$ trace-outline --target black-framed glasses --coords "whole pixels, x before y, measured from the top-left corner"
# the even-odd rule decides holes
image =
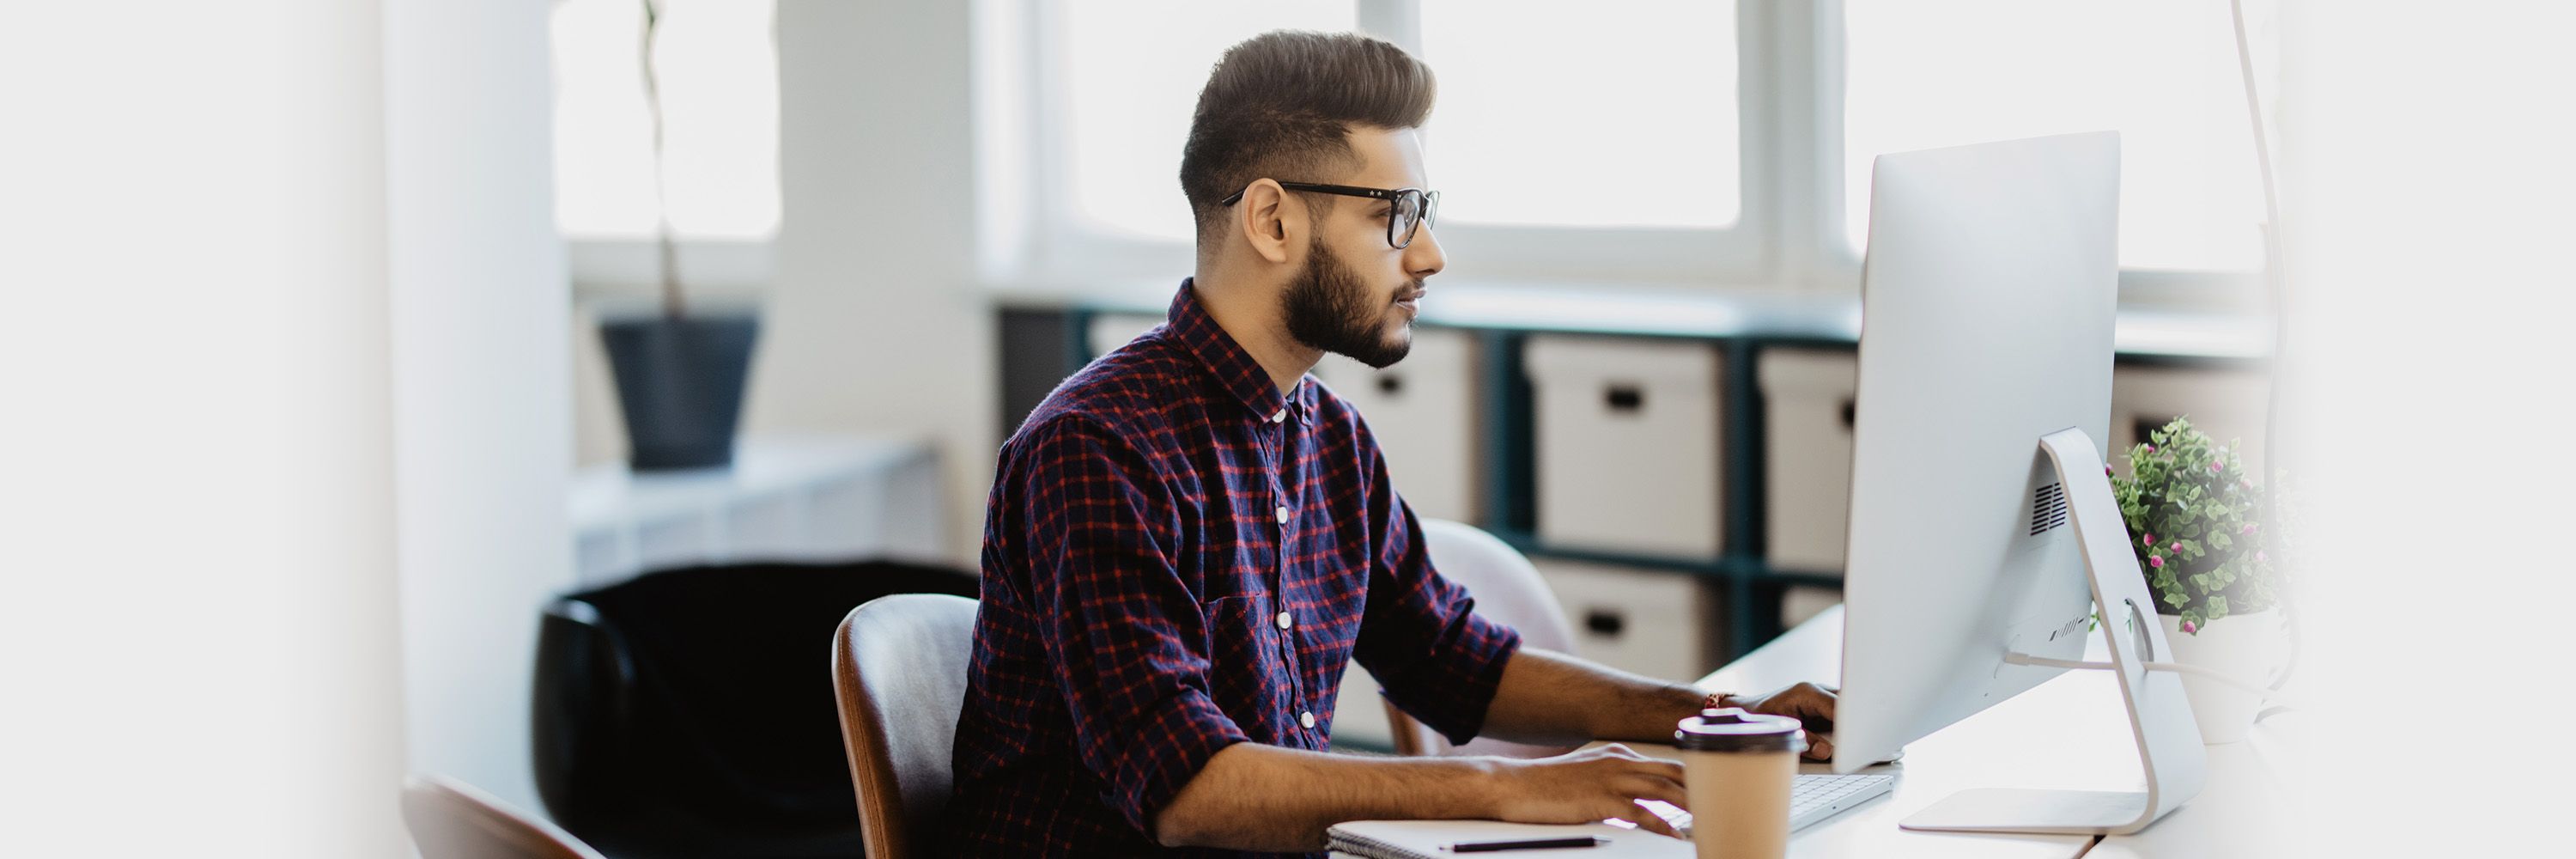
[[[1388,223],[1387,239],[1392,248],[1401,249],[1408,247],[1421,226],[1432,224],[1436,217],[1440,193],[1413,188],[1381,189],[1339,185],[1295,182],[1278,182],[1283,189],[1385,200],[1391,202],[1392,210]],[[1220,201],[1220,206],[1232,206],[1244,196],[1245,191],[1239,191]]]

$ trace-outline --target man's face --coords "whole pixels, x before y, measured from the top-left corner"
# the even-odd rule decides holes
[[[1288,334],[1308,347],[1347,356],[1378,369],[1394,364],[1407,354],[1425,280],[1446,264],[1430,226],[1420,227],[1407,248],[1398,250],[1387,241],[1392,202],[1358,197],[1334,197],[1315,227],[1308,255],[1282,294],[1282,310]],[[1422,169],[1419,141],[1415,130],[1360,129],[1352,130],[1348,139],[1358,159],[1357,169],[1344,176],[1305,181],[1384,189],[1429,188]]]

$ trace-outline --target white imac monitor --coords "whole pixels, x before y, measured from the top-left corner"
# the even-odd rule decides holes
[[[2110,491],[2103,462],[2110,410],[2117,275],[2118,135],[2098,132],[1885,155],[1876,160],[1866,259],[1848,548],[1843,682],[1834,731],[1838,770],[1849,772],[2066,671],[2006,661],[2007,655],[2080,660],[2095,604],[2100,601],[2148,778],[2143,793],[1983,789],[1961,792],[1903,822],[1912,829],[2109,834],[2140,830],[2198,791],[2203,749],[2176,676],[2144,671],[2142,662],[2167,658],[2161,631]]]

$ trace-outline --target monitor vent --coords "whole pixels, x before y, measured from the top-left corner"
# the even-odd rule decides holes
[[[2031,517],[2030,535],[2037,535],[2066,524],[2068,514],[2068,506],[2061,484],[2051,483],[2038,489],[2034,498]]]

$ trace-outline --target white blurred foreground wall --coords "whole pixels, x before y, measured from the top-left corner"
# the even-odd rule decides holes
[[[2572,400],[2570,314],[2576,307],[2569,239],[2576,228],[2576,132],[2563,109],[2576,61],[2562,43],[2576,16],[2565,4],[2501,1],[2435,4],[2312,1],[2287,6],[2283,73],[2288,210],[2284,216],[2294,294],[2289,378],[2296,396],[2283,455],[2306,499],[2306,679],[2317,707],[2307,782],[2292,787],[2309,805],[2310,855],[2502,855],[2564,839],[2565,772],[2574,754],[2558,732],[2569,710],[2562,609],[2571,597],[2568,538],[2576,511],[2561,475]]]
[[[330,0],[243,0],[225,3],[13,4],[0,40],[0,364],[0,684],[1,856],[393,857],[409,853],[394,805],[402,763],[390,430],[384,118],[379,6]]]

